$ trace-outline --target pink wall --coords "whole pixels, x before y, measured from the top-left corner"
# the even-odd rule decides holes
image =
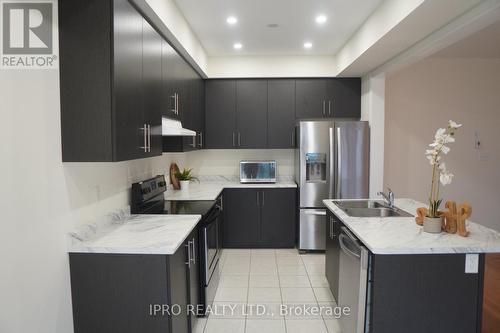
[[[471,220],[488,226],[500,230],[500,59],[473,59],[431,58],[413,65],[387,77],[386,84],[385,147],[384,160],[384,185],[392,188],[397,197],[410,197],[426,203],[430,185],[431,168],[424,155],[425,148],[432,141],[435,130],[439,127],[444,127],[450,118],[464,125],[457,134],[455,143],[450,145],[451,151],[445,158],[447,166],[455,175],[453,183],[442,189],[443,197],[461,202],[467,201],[473,206],[473,214]],[[481,150],[475,149],[474,143],[476,131],[481,139]]]

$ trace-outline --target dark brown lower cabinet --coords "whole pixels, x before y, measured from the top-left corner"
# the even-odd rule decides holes
[[[372,285],[370,289],[372,299],[370,308],[371,324],[370,333],[422,333],[481,333],[481,328],[484,261],[484,254],[479,255],[479,268],[477,273],[465,273],[465,254],[428,254],[423,255],[372,255]]]
[[[293,247],[295,243],[296,227],[296,188],[239,188],[237,189],[226,189],[224,196],[224,247],[234,248],[257,247],[280,247],[284,248],[289,247]]]
[[[199,256],[195,256],[188,267],[187,246],[192,246],[190,242],[197,239],[197,233],[193,232],[173,255],[127,254],[70,253],[70,269],[74,327],[74,333],[135,333],[139,332],[158,333],[189,333],[192,319],[187,310],[187,304],[196,304],[198,300],[198,289],[193,287],[199,283],[198,260]],[[171,315],[178,310],[180,311],[179,315]],[[161,311],[156,311],[160,305]]]

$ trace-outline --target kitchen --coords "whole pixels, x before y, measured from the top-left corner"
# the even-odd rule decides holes
[[[266,311],[280,305],[309,305],[337,311],[356,287],[341,287],[333,281],[344,281],[343,268],[331,269],[329,242],[333,229],[347,230],[356,243],[364,246],[378,267],[406,269],[398,260],[401,255],[426,259],[412,264],[424,273],[428,267],[442,266],[458,272],[449,278],[457,283],[435,281],[441,288],[427,301],[404,294],[404,284],[399,292],[414,314],[429,311],[426,322],[401,310],[397,317],[407,324],[406,331],[461,331],[481,330],[481,314],[491,316],[482,325],[484,331],[495,317],[494,299],[488,291],[488,252],[498,252],[497,217],[492,210],[498,198],[493,181],[483,179],[497,170],[493,116],[485,111],[495,109],[497,54],[491,39],[498,30],[498,1],[474,1],[446,4],[427,1],[398,9],[392,1],[371,1],[345,7],[345,1],[323,2],[313,8],[300,4],[283,12],[283,3],[269,4],[263,16],[253,5],[237,2],[231,8],[218,0],[201,4],[191,1],[61,1],[53,3],[54,49],[58,68],[22,69],[2,68],[2,121],[6,123],[3,170],[8,177],[2,192],[6,222],[2,239],[5,267],[2,271],[2,332],[38,330],[43,332],[126,331],[222,332],[226,331],[321,332],[354,331],[343,319],[357,317],[358,331],[388,331],[386,316],[402,306],[381,282],[366,281],[374,299],[356,303],[370,316],[360,319],[360,312],[341,315],[337,312],[288,314],[271,319],[248,311],[247,305],[263,306]],[[446,164],[458,174],[452,185],[443,188],[445,198],[470,203],[474,209],[468,229],[470,236],[418,234],[420,242],[435,240],[434,245],[403,246],[405,232],[422,230],[415,222],[416,208],[425,207],[403,197],[426,203],[431,169],[423,154],[435,131],[451,118],[462,124]],[[388,223],[368,236],[356,221],[364,219],[346,214],[354,208],[331,201],[351,186],[357,189],[355,197],[390,206],[378,193],[391,186],[396,196],[394,206],[412,217],[387,217]],[[143,316],[151,305],[185,304],[192,302],[234,307],[232,315],[217,313],[207,316]],[[302,126],[326,125],[324,157],[315,149],[302,153]],[[261,184],[241,183],[240,161],[261,162],[269,172]],[[189,190],[174,190],[170,181],[172,163],[192,170],[199,182],[191,181]],[[367,141],[360,150],[341,145],[342,125],[364,124],[365,129],[353,138]],[[406,270],[392,276],[376,270],[386,283],[417,283]],[[425,311],[420,308],[429,302],[467,313],[452,321],[430,305]],[[315,195],[301,192],[309,185],[324,185],[325,196],[313,203],[301,202]],[[457,254],[448,262],[433,263],[432,253],[449,253],[451,248]],[[344,172],[345,182],[329,182],[333,171]],[[408,224],[398,237],[388,237],[398,223]],[[386,302],[377,308],[377,295],[382,291]],[[154,200],[162,201],[153,215],[149,209]],[[15,129],[20,123],[27,134],[19,136]],[[452,290],[459,290],[470,298],[457,297]],[[464,275],[465,264],[477,268]],[[481,292],[484,266],[484,306]],[[186,257],[174,255],[181,247]],[[216,271],[218,283],[210,283]],[[473,108],[477,117],[466,115]],[[218,258],[218,269],[210,266]],[[198,302],[187,299],[196,294]],[[424,23],[432,12],[432,22]]]

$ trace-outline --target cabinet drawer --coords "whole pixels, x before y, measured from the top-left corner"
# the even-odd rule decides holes
[[[316,249],[324,249],[326,241],[324,233],[326,229],[326,209],[300,209],[300,228],[299,248],[303,250]]]

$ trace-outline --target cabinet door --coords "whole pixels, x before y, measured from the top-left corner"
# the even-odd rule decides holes
[[[178,56],[176,52],[170,45],[166,40],[162,40],[162,83],[163,87],[162,102],[162,114],[167,117],[176,119],[179,117],[176,113],[176,85],[178,81],[176,77],[176,69]]]
[[[295,80],[278,80],[268,80],[268,143],[267,147],[276,149],[285,148],[294,148],[294,142],[295,110]]]
[[[296,82],[296,119],[315,118],[321,118],[326,117],[327,107],[326,84],[326,80],[322,79],[298,79]]]
[[[182,312],[178,315],[171,316],[172,326],[172,332],[176,332],[185,333],[189,332],[189,317],[186,311],[189,300],[189,292],[190,288],[189,281],[189,274],[187,262],[188,262],[187,239],[173,255],[169,256],[169,275],[170,305],[179,305]]]
[[[191,247],[191,263],[189,266],[189,299],[188,304],[192,304],[195,310],[200,303],[200,276],[199,278],[200,270],[200,253],[198,247],[198,231],[196,227],[195,229],[188,238],[191,243],[187,244]],[[189,315],[191,327],[194,327],[197,319],[196,316]]]
[[[150,24],[143,18],[143,60],[142,64],[143,70],[143,104],[145,121],[150,127],[150,142],[151,150],[147,156],[157,156],[162,154],[162,135],[161,120],[162,114],[161,110],[162,106],[162,38]]]
[[[332,117],[346,117],[343,110],[342,99],[342,79],[328,79],[325,84],[326,88],[326,92],[325,99],[326,99],[325,106],[325,117],[331,118]]]
[[[247,188],[245,189],[227,189],[224,198],[224,245],[227,247],[245,247],[257,245],[260,241],[260,190]]]
[[[338,241],[338,237],[340,230],[340,223],[336,217],[332,214],[328,213],[327,217],[326,230],[326,239],[325,262],[325,274],[329,284],[330,288],[335,299],[338,300],[339,272],[339,259],[340,249]]]
[[[206,143],[206,148],[232,148],[236,147],[236,137],[235,133],[236,121],[236,82],[233,80],[208,80],[205,87],[206,109],[205,119]]]
[[[340,108],[334,110],[333,116],[337,117],[341,117],[360,118],[361,114],[361,79],[357,78],[346,78],[344,79],[340,79],[339,83],[341,101],[340,104]]]
[[[275,188],[273,189],[265,189],[261,190],[261,240],[263,245],[271,247],[292,247],[295,245],[296,215],[296,189],[289,189]]]
[[[115,0],[113,21],[114,35],[114,49],[113,58],[114,68],[113,72],[114,96],[114,105],[113,122],[115,136],[114,147],[114,160],[127,160],[146,157],[145,142],[144,121],[142,99],[142,40],[143,18],[128,1],[121,1]]]
[[[238,80],[236,83],[236,92],[237,104],[236,108],[237,128],[237,146],[240,148],[267,148],[267,80],[251,80]]]
[[[176,60],[178,64],[177,71],[177,81],[176,90],[178,94],[178,115],[184,127],[187,128],[192,129],[192,124],[191,120],[192,112],[192,92],[191,85],[193,78],[193,73],[194,71],[187,62],[178,55]]]

